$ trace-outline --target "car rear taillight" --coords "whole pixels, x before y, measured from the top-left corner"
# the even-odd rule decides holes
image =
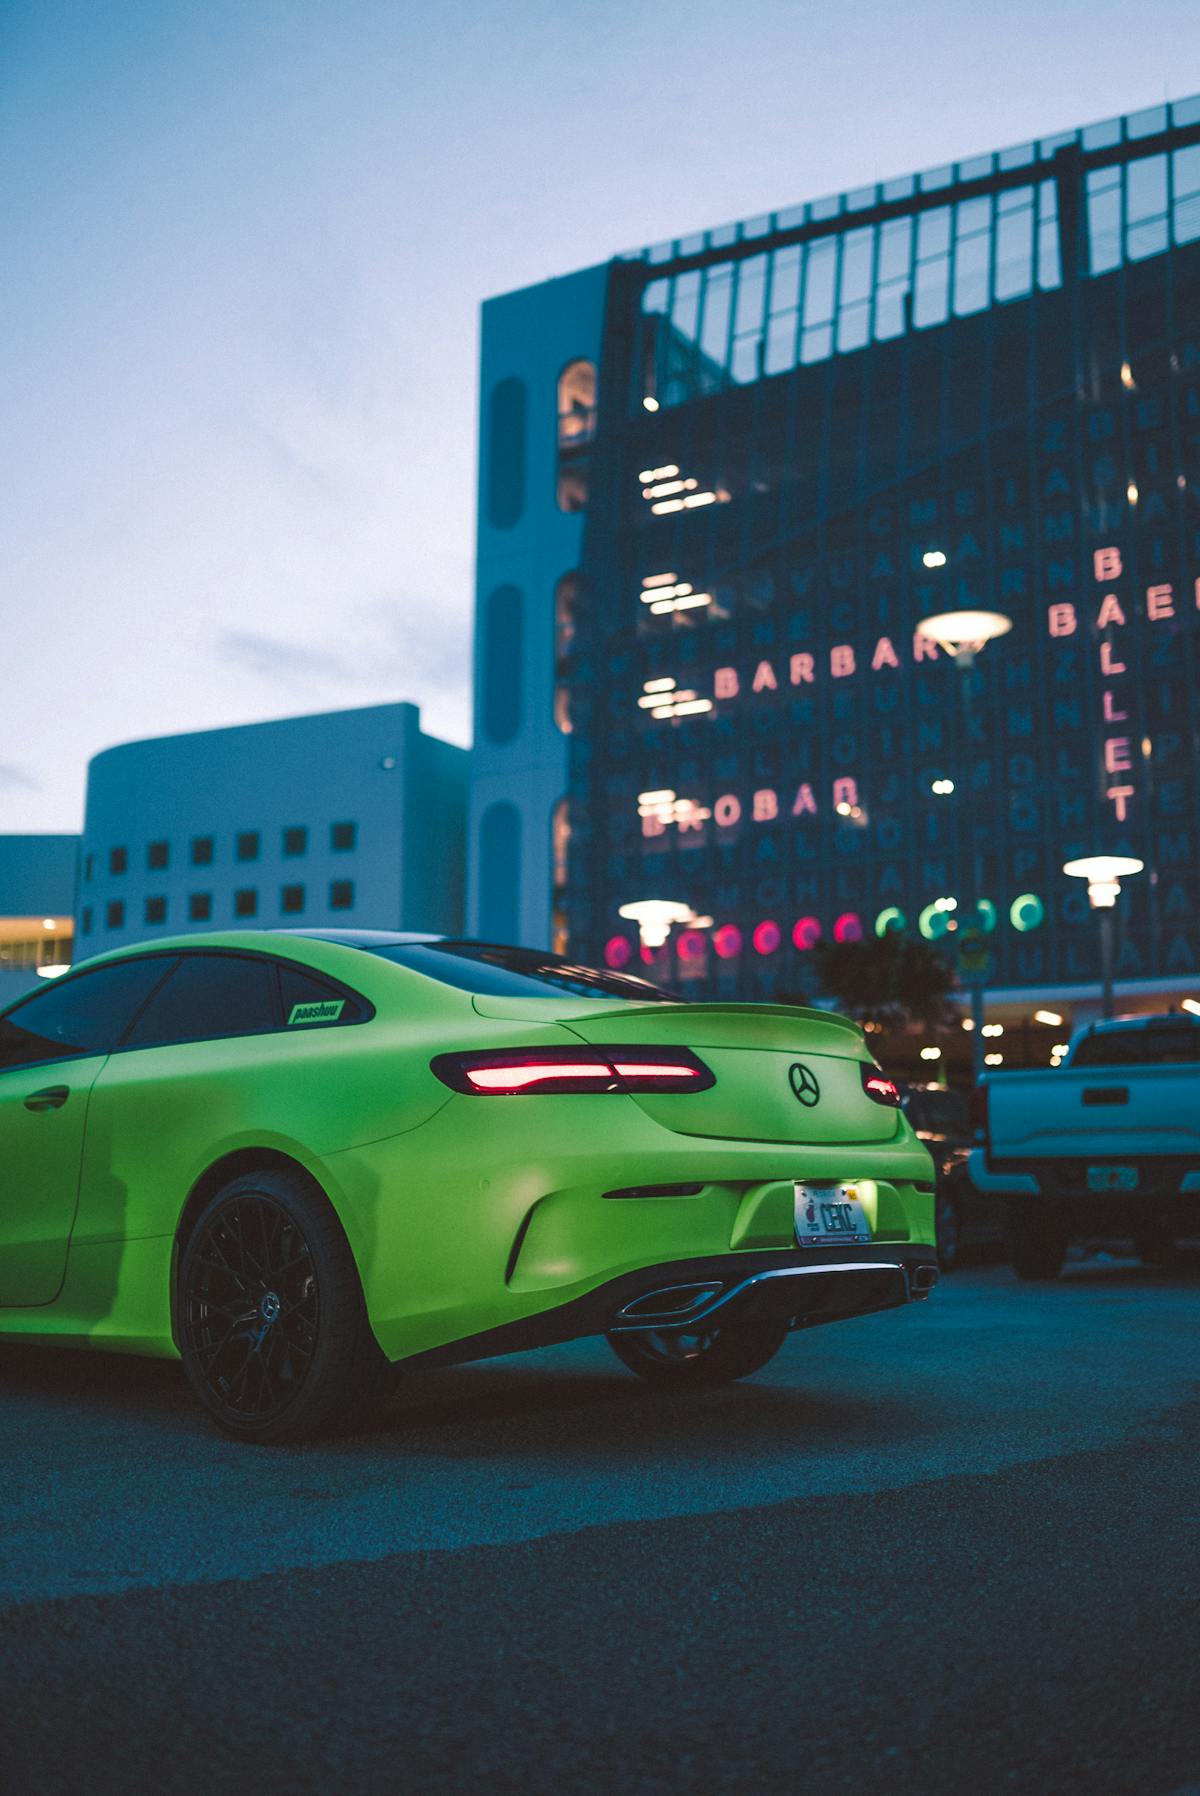
[[[976,1141],[986,1146],[988,1140],[989,1119],[988,1110],[988,1085],[979,1083],[972,1091],[970,1101],[970,1118]]]
[[[707,1090],[716,1083],[711,1071],[691,1050],[632,1048],[502,1050],[436,1056],[430,1063],[433,1073],[455,1092],[479,1096],[591,1093],[679,1093]]]
[[[898,1108],[901,1101],[900,1092],[896,1082],[883,1073],[873,1062],[860,1063],[860,1071],[863,1089],[867,1096],[877,1103],[887,1107]]]

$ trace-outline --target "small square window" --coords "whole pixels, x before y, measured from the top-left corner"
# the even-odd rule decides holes
[[[337,910],[347,910],[354,907],[354,885],[352,881],[347,880],[333,881],[330,887],[330,908]]]
[[[338,822],[331,825],[331,847],[333,851],[348,851],[355,849],[357,834],[357,825],[353,822]]]
[[[145,899],[144,918],[146,923],[156,925],[165,923],[167,914],[167,899],[163,896],[152,896]]]
[[[210,893],[194,893],[189,895],[188,906],[188,912],[189,920],[195,922],[211,920],[212,912],[212,897]]]
[[[236,917],[241,918],[253,917],[257,915],[258,907],[258,894],[255,888],[242,888],[235,891],[234,896],[234,913]]]
[[[191,863],[196,866],[212,864],[214,857],[214,838],[210,836],[202,836],[191,839]]]
[[[93,927],[93,910],[91,906],[85,906],[82,911],[81,924],[81,932],[85,935],[91,935]]]
[[[284,886],[281,891],[281,912],[288,914],[297,914],[303,912],[305,905],[305,886],[301,884],[290,884]]]
[[[124,927],[125,915],[125,907],[122,901],[109,901],[106,906],[105,915],[106,927],[110,930],[118,930]]]
[[[88,883],[92,880],[94,872],[94,854],[90,852],[85,856],[84,867],[84,878]]]
[[[260,833],[256,831],[238,833],[236,840],[236,859],[240,862],[253,861],[259,858],[261,841]]]
[[[147,850],[147,865],[150,870],[163,870],[167,868],[169,863],[169,844],[165,841],[157,841],[149,844]]]
[[[115,847],[110,850],[109,857],[109,866],[110,874],[116,875],[126,873],[128,865],[128,855],[126,847]]]
[[[286,857],[294,857],[306,855],[308,842],[308,829],[303,826],[293,826],[283,829],[283,852]]]

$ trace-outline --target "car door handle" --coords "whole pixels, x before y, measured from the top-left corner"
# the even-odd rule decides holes
[[[25,1107],[32,1111],[41,1111],[60,1108],[69,1098],[69,1087],[60,1085],[45,1088],[30,1094],[24,1100]]]

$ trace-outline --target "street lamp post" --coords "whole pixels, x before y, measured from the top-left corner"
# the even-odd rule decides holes
[[[1120,880],[1144,871],[1144,862],[1134,857],[1110,855],[1095,855],[1066,862],[1062,869],[1065,875],[1087,879],[1089,904],[1100,916],[1102,978],[1102,1015],[1106,1021],[1113,1016],[1113,965],[1114,943],[1113,911],[1121,889]]]
[[[1002,613],[979,610],[962,610],[931,615],[916,625],[916,634],[938,645],[952,658],[960,672],[965,740],[969,744],[972,731],[972,672],[976,659],[989,642],[1009,633],[1013,621]],[[984,999],[987,976],[986,955],[969,982],[973,1026],[972,1041],[973,1080],[977,1085],[983,1073],[986,1042],[982,1032],[986,1013]],[[977,913],[983,894],[983,870],[978,831],[972,818],[970,826],[972,881],[971,914]]]

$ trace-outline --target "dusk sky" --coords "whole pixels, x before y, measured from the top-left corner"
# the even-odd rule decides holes
[[[0,832],[78,829],[88,756],[130,738],[393,699],[419,702],[427,729],[468,742],[478,311],[482,298],[609,258],[613,252],[1200,90],[1200,11],[1195,0],[1014,0],[993,9],[953,0],[809,8],[784,0],[519,0],[415,6],[372,0],[0,0],[0,386],[4,427],[0,517]]]

